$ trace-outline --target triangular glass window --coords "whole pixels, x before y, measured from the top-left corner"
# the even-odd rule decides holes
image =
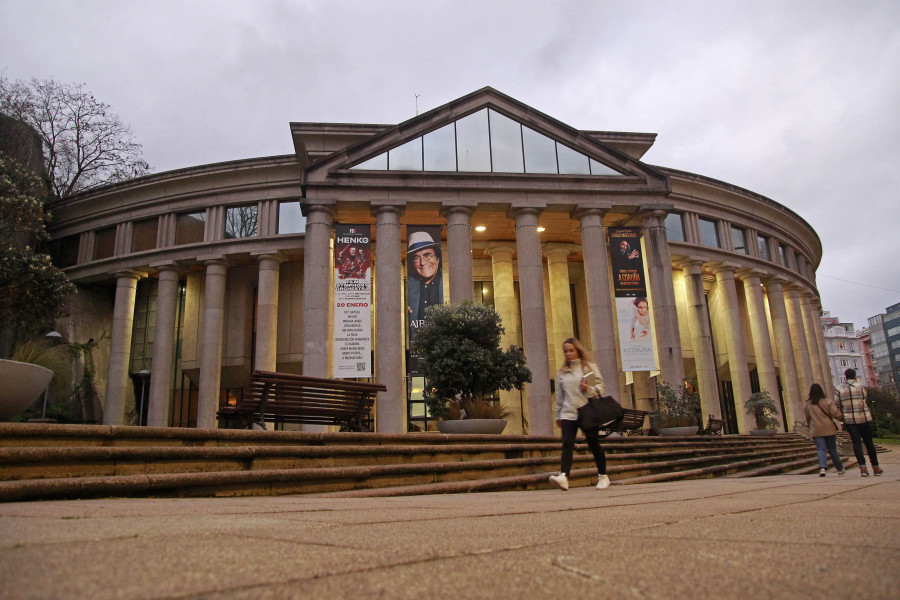
[[[518,173],[621,176],[623,174],[608,166],[517,122],[491,109],[485,108],[352,167],[356,170],[492,172],[497,173]]]

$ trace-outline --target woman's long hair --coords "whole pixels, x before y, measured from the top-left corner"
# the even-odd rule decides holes
[[[818,405],[820,400],[826,397],[825,393],[821,385],[817,383],[813,383],[810,388],[808,399],[809,402],[814,405]]]
[[[582,363],[582,367],[586,366],[585,363],[594,362],[593,357],[576,338],[568,338],[563,343],[563,345],[568,344],[572,344],[575,348]],[[565,360],[565,367],[572,368],[567,357]]]

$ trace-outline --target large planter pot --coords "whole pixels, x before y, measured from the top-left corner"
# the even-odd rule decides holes
[[[660,436],[691,436],[696,435],[699,428],[696,424],[692,426],[672,427],[663,427],[659,429]]]
[[[0,421],[6,421],[16,416],[35,402],[46,389],[53,376],[53,372],[45,367],[29,363],[0,359]]]
[[[750,434],[756,436],[774,436],[777,430],[774,429],[756,429],[748,431]]]
[[[508,422],[503,419],[461,419],[459,420],[438,421],[437,425],[439,432],[446,434],[501,434]]]

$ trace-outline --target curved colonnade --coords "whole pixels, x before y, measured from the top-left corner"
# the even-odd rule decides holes
[[[389,387],[377,402],[376,428],[386,434],[412,429],[405,361],[408,335],[404,321],[405,225],[443,225],[444,296],[454,303],[487,292],[506,329],[504,343],[522,344],[535,380],[522,393],[504,393],[500,400],[515,413],[508,431],[550,434],[553,427],[551,377],[561,363],[560,341],[577,334],[594,353],[611,391],[636,408],[651,408],[653,375],[668,382],[694,379],[703,400],[703,413],[726,418],[733,433],[753,429],[740,404],[753,391],[765,389],[782,398],[783,424],[799,418],[805,392],[814,381],[830,387],[814,272],[821,258],[821,242],[806,221],[775,201],[717,180],[640,162],[655,135],[576,130],[488,88],[395,126],[291,123],[297,154],[230,162],[158,174],[93,191],[53,206],[53,254],[80,289],[65,325],[69,340],[103,339],[103,349],[95,370],[105,374],[104,423],[132,423],[145,411],[135,406],[135,389],[149,379],[146,424],[216,427],[215,412],[221,403],[233,401],[254,368],[331,376],[333,260],[331,251],[334,223],[371,224],[373,235],[373,349],[375,378]],[[604,165],[603,175],[360,170],[354,167],[485,107]],[[621,372],[606,227],[640,227],[651,306],[658,372]]]

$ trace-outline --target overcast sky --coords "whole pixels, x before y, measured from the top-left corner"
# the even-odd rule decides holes
[[[657,141],[644,161],[701,174],[758,192],[794,210],[818,232],[825,250],[817,276],[824,309],[858,327],[900,299],[900,6],[898,0],[730,1],[445,1],[155,0],[149,3],[126,0],[0,0],[0,72],[8,79],[52,78],[60,82],[82,83],[131,126],[154,172],[222,161],[291,153],[290,121],[398,123],[427,110],[488,85],[576,128],[658,133]]]

